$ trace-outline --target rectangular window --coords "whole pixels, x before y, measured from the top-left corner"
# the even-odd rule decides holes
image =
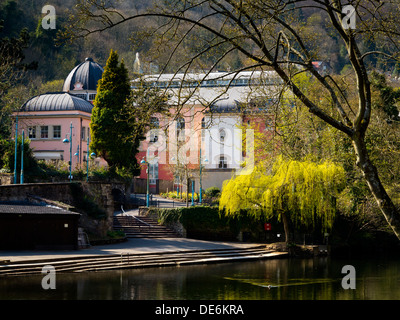
[[[28,135],[29,139],[36,139],[36,127],[28,127]]]
[[[75,94],[75,96],[76,96],[85,100],[86,100],[86,96],[87,98],[86,94]]]
[[[55,125],[57,126],[53,126],[53,138],[56,139],[60,139],[61,137],[61,126],[59,125]]]
[[[81,140],[85,141],[86,139],[86,127],[82,127],[81,136]]]
[[[227,168],[227,161],[225,157],[223,156],[221,156],[219,160],[219,166],[217,167],[222,168],[224,169]]]
[[[48,126],[41,126],[41,139],[47,139],[48,137]]]
[[[149,179],[150,184],[156,184],[158,179],[158,162],[154,162],[156,163],[149,163]]]
[[[150,122],[150,142],[157,142],[158,140],[158,133],[159,123],[159,119],[155,117],[151,117]]]
[[[90,127],[88,127],[87,130],[87,136],[90,140]]]
[[[177,131],[177,140],[180,141],[185,141],[185,120],[182,118],[178,118],[176,125]]]
[[[89,101],[91,101],[95,100],[96,94],[89,94]]]

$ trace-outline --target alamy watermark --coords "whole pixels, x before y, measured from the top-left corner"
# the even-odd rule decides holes
[[[199,133],[191,129],[186,129],[176,130],[174,125],[170,125],[167,133],[159,129],[152,129],[148,131],[146,139],[148,144],[147,151],[147,155],[149,163],[156,162],[159,164],[180,165],[207,165],[208,168],[217,168],[222,165],[226,165],[226,168],[235,168],[237,175],[250,174],[254,169],[255,162],[254,157],[254,129],[248,129],[244,130],[236,128],[224,129],[218,128],[204,129]],[[203,146],[204,152],[201,158],[199,156],[201,144]]]
[[[42,269],[41,273],[46,275],[42,278],[41,285],[44,290],[52,289],[56,289],[56,271],[54,266],[49,265],[45,265]]]
[[[352,30],[356,29],[356,11],[353,5],[347,5],[342,8],[342,14],[345,15],[342,19],[342,26],[344,30],[352,29]]]
[[[56,29],[56,10],[54,6],[50,5],[46,5],[42,7],[42,14],[47,14],[43,17],[42,22],[42,28],[46,30],[49,29]]]
[[[342,274],[346,274],[342,279],[341,284],[343,289],[347,290],[350,289],[356,289],[356,271],[354,266],[350,265],[345,265],[344,267],[343,265],[341,272]]]

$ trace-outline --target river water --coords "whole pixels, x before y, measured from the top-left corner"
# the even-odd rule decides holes
[[[206,265],[199,265],[175,267],[136,269],[87,273],[56,274],[55,283],[57,288],[44,290],[41,285],[44,275],[9,277],[0,277],[0,300],[22,299],[27,300],[33,299],[82,300],[237,300],[308,300],[312,299],[331,300],[366,299],[379,300],[383,299],[400,300],[400,259],[349,259],[315,258],[313,259],[279,259]],[[341,273],[344,265],[353,265],[356,272],[355,289],[343,289],[341,280],[347,275]]]

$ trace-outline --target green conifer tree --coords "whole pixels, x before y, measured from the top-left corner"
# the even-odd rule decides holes
[[[124,106],[130,95],[130,88],[128,72],[123,62],[118,62],[118,55],[116,51],[111,50],[110,54],[105,67],[103,75],[98,84],[98,92],[94,101],[94,106],[91,118],[91,143],[90,148],[99,156],[105,159],[112,171],[118,168],[123,168],[131,170],[137,169],[137,162],[135,156],[138,151],[139,141],[130,138],[132,128],[129,121],[127,121],[124,110]]]

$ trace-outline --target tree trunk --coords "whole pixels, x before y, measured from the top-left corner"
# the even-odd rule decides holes
[[[373,164],[369,158],[365,143],[363,138],[353,138],[353,145],[356,153],[357,159],[357,165],[361,170],[370,190],[375,198],[378,205],[381,211],[389,225],[392,229],[398,239],[400,240],[400,214],[396,207],[387,193],[379,177],[377,169]]]
[[[186,207],[189,207],[188,193],[189,189],[190,180],[188,177],[186,180]]]
[[[289,220],[285,212],[282,211],[281,214],[283,224],[285,233],[285,237],[286,247],[289,244],[290,240],[290,229]]]

